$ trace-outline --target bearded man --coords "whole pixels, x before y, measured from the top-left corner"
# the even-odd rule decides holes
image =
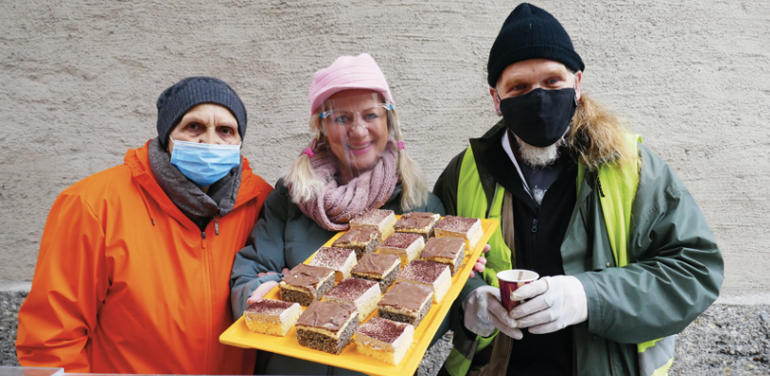
[[[643,145],[639,136],[627,134],[616,117],[581,92],[584,65],[562,25],[549,13],[529,4],[521,4],[508,16],[491,50],[488,63],[488,81],[494,106],[503,119],[453,159],[438,180],[433,192],[442,199],[448,215],[500,219],[500,225],[490,241],[491,247],[483,274],[469,279],[451,313],[456,345],[443,371],[456,376],[477,371],[494,375],[664,375],[673,362],[674,335],[682,330],[717,298],[723,279],[723,262],[718,246],[696,202],[676,174],[662,160]],[[510,298],[521,303],[509,312],[501,303],[496,273],[513,268],[534,270],[542,277],[512,293]]]

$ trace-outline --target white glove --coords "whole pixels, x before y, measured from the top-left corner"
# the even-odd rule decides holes
[[[521,339],[523,335],[521,331],[517,329],[515,320],[509,317],[509,313],[500,301],[500,295],[499,288],[490,286],[483,286],[476,289],[468,295],[462,304],[464,312],[464,324],[467,329],[476,334],[486,337],[490,336],[496,328],[510,337],[517,339]]]
[[[535,334],[542,334],[554,332],[569,326],[581,323],[587,320],[587,297],[582,283],[575,276],[556,276],[554,277],[546,277],[523,286],[511,294],[511,298],[516,301],[529,300],[517,306],[510,312],[510,316],[515,319],[519,328],[529,328],[529,332]]]

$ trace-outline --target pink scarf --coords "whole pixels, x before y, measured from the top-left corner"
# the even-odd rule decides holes
[[[339,172],[338,161],[332,152],[324,145],[319,145],[318,149],[323,150],[313,155],[310,160],[312,168],[318,177],[328,181],[324,191],[309,201],[297,203],[302,212],[322,227],[331,231],[344,231],[349,229],[349,222],[353,217],[366,210],[379,208],[388,200],[393,192],[398,181],[395,145],[391,139],[382,156],[374,168],[363,173],[346,184],[340,186],[334,178]]]

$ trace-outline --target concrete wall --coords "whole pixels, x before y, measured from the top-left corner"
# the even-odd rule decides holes
[[[122,162],[126,149],[138,147],[155,135],[155,99],[164,88],[189,75],[213,75],[231,84],[241,96],[250,114],[244,153],[267,182],[275,182],[307,142],[308,89],[314,72],[330,64],[338,55],[368,52],[379,62],[390,83],[401,114],[408,150],[423,167],[431,186],[449,159],[496,121],[485,78],[488,52],[502,22],[518,2],[463,0],[429,1],[240,1],[56,1],[0,1],[0,280],[31,281],[47,212],[60,190],[89,175]],[[770,128],[766,127],[770,106],[770,1],[674,0],[640,1],[597,0],[588,2],[544,0],[534,2],[552,12],[566,27],[586,64],[583,88],[630,120],[631,127],[680,174],[703,209],[724,252],[727,273],[722,300],[739,303],[770,302],[770,280],[764,275],[770,265],[770,218],[766,214],[770,209]]]

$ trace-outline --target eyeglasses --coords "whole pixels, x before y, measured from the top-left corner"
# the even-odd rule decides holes
[[[328,106],[329,110],[321,112],[320,116],[323,120],[325,124],[337,127],[343,127],[347,130],[352,130],[359,124],[366,128],[383,120],[387,119],[387,111],[393,109],[393,104],[377,103],[370,107],[361,110],[357,110],[340,108],[335,108],[331,105]]]

